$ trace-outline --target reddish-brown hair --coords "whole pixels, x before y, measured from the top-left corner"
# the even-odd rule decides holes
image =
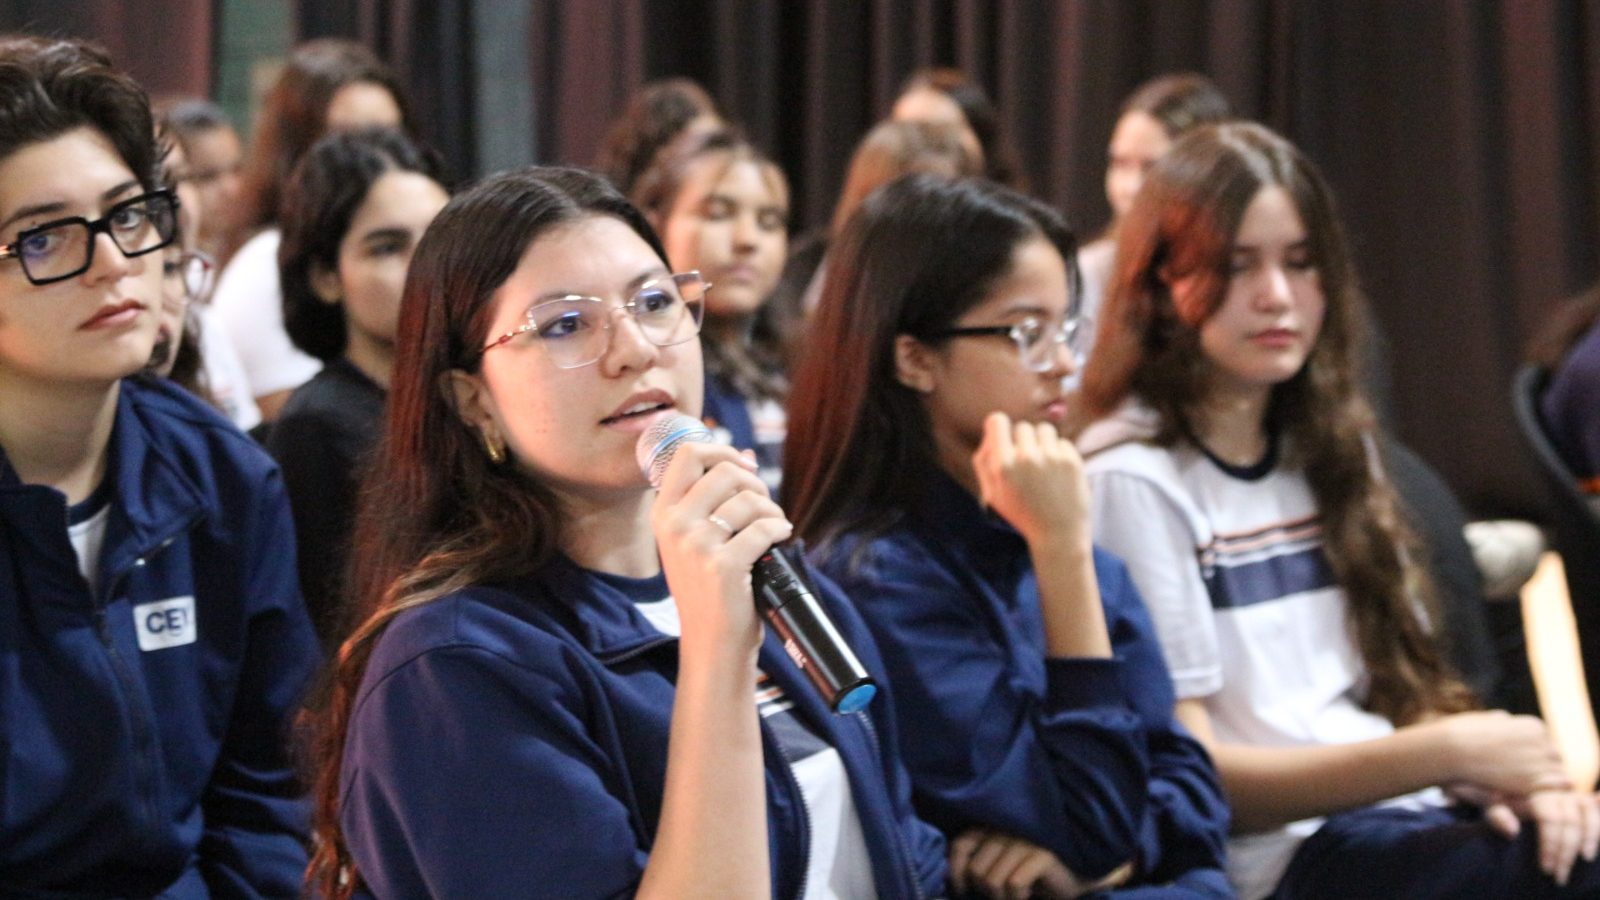
[[[1124,221],[1095,348],[1086,369],[1070,429],[1075,433],[1134,398],[1155,410],[1160,423],[1154,442],[1168,447],[1187,440],[1208,388],[1209,369],[1199,345],[1199,327],[1220,307],[1228,287],[1232,245],[1246,210],[1263,187],[1276,186],[1287,191],[1304,223],[1327,306],[1321,332],[1302,370],[1272,390],[1267,423],[1286,436],[1284,462],[1305,473],[1322,517],[1325,553],[1348,598],[1351,630],[1371,677],[1367,706],[1401,725],[1433,712],[1454,712],[1471,706],[1469,690],[1449,672],[1417,609],[1433,604],[1432,584],[1414,560],[1425,558],[1418,539],[1402,519],[1396,491],[1375,468],[1376,419],[1360,385],[1365,306],[1328,187],[1316,168],[1286,140],[1260,125],[1241,123],[1202,127],[1185,136],[1153,169]],[[1174,297],[1170,284],[1192,278],[1182,298]],[[1430,621],[1443,622],[1435,608]]]

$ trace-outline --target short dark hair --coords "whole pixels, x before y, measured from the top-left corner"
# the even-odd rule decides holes
[[[337,271],[340,246],[355,215],[374,183],[389,171],[417,172],[442,183],[441,167],[437,155],[396,129],[379,127],[331,134],[323,138],[302,158],[285,186],[280,221],[282,234],[278,257],[286,330],[297,347],[327,362],[344,353],[349,331],[343,307],[323,301],[311,286],[315,270]]]
[[[894,346],[899,334],[930,340],[983,300],[993,284],[1011,271],[1016,247],[1037,236],[1051,242],[1066,262],[1072,296],[1076,297],[1076,241],[1062,216],[1052,208],[993,182],[972,179],[952,180],[920,172],[896,180],[867,197],[830,248],[824,287],[790,394],[781,499],[800,537],[821,545],[850,533],[869,535],[885,530],[921,501],[929,474],[937,470],[931,424],[919,397],[895,378]]]
[[[79,40],[12,35],[0,37],[0,160],[27,146],[50,140],[76,128],[89,127],[102,134],[145,189],[153,191],[160,183],[160,169],[163,153],[157,141],[149,101],[145,91],[129,76],[115,68],[103,48]]]

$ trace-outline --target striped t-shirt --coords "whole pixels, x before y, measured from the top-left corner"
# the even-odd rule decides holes
[[[1219,742],[1259,746],[1308,746],[1358,742],[1392,734],[1392,722],[1361,707],[1367,681],[1364,663],[1347,625],[1346,598],[1324,555],[1321,519],[1311,488],[1301,472],[1278,465],[1275,452],[1254,467],[1229,466],[1186,444],[1167,449],[1134,440],[1091,455],[1087,463],[1096,542],[1122,558],[1149,608],[1170,667],[1179,699],[1202,698]],[[1263,897],[1276,886],[1300,842],[1322,825],[1320,818],[1230,840],[1228,873],[1244,898]],[[1436,791],[1395,801],[1410,804],[1440,802]]]

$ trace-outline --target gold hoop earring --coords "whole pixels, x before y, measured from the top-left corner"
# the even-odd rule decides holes
[[[482,436],[483,443],[488,457],[493,465],[502,465],[507,460],[504,445],[490,436],[489,432],[485,431]]]

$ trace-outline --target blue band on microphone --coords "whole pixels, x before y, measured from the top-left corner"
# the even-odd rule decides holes
[[[864,683],[850,690],[840,697],[835,707],[836,712],[847,714],[856,712],[865,708],[874,697],[877,691],[876,686],[870,683]]]

